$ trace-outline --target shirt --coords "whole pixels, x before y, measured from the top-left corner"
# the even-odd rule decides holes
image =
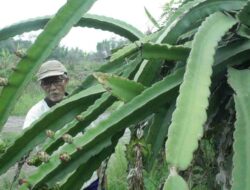
[[[43,100],[41,100],[31,108],[28,112],[24,121],[23,128],[23,129],[27,128],[35,121],[40,118],[41,115],[49,110],[50,108],[46,102],[44,98]]]
[[[46,98],[42,100],[41,100],[37,103],[29,110],[27,114],[23,125],[23,129],[25,129],[29,127],[33,122],[40,118],[41,114],[42,115],[50,109],[50,107],[54,106],[56,104],[52,102],[47,98]],[[98,177],[96,172],[94,172],[92,176],[88,181],[84,183],[83,188],[85,188],[93,190],[97,190],[98,182]]]

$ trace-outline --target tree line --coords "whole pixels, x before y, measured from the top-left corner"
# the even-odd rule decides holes
[[[113,38],[103,40],[103,41],[97,43],[95,52],[85,52],[78,48],[71,48],[64,46],[59,46],[55,48],[51,54],[48,59],[56,59],[64,63],[68,69],[70,73],[74,74],[76,76],[86,76],[90,72],[96,69],[102,64],[106,62],[106,60],[110,55],[112,50],[120,47],[126,44],[128,41],[121,39],[117,39]],[[10,74],[11,70],[16,64],[20,58],[32,44],[32,40],[28,40],[16,39],[11,38],[0,42],[0,74],[2,77],[6,77]],[[85,73],[79,75],[78,71],[83,69],[78,69],[79,67],[84,68]]]

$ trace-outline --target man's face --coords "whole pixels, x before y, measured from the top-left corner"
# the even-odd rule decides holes
[[[64,97],[65,93],[65,89],[68,82],[68,78],[65,77],[61,75],[59,76],[54,76],[45,78],[41,80],[41,86],[42,88],[45,92],[48,98],[53,102],[57,102],[61,101]]]

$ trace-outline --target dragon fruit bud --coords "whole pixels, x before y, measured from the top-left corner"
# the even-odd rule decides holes
[[[72,144],[73,142],[73,137],[72,136],[68,134],[64,134],[62,137],[63,140],[67,143]]]
[[[75,117],[77,121],[83,121],[84,119],[85,118],[81,115],[78,115]]]
[[[82,147],[76,147],[77,151],[81,151],[82,149]]]
[[[59,158],[60,158],[61,161],[66,162],[67,162],[71,159],[69,154],[66,152],[62,153],[61,153]]]
[[[25,179],[19,179],[18,182],[19,185],[23,185],[24,184],[29,182]]]
[[[41,151],[37,153],[37,156],[40,161],[44,162],[48,162],[49,160],[49,156],[46,152],[42,151]]]
[[[55,134],[55,132],[51,130],[46,130],[46,136],[50,138],[54,138]]]
[[[39,160],[38,156],[34,156],[36,157],[29,158],[26,163],[31,166],[35,166],[40,162],[41,164],[40,158]]]

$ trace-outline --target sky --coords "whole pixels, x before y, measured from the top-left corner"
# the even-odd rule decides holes
[[[146,15],[144,10],[144,6],[148,9],[155,19],[158,19],[162,13],[162,7],[168,0],[98,0],[92,7],[88,12],[88,13],[107,16],[122,20],[132,25],[144,33],[148,28],[153,29],[153,25]],[[7,26],[26,19],[49,15],[55,14],[60,7],[65,4],[66,0],[8,0],[4,1],[0,1],[0,29]],[[114,37],[119,39],[120,37],[112,33],[99,30],[95,29],[75,27],[61,40],[60,45],[72,48],[79,48],[87,52],[95,51],[96,46],[97,42]],[[22,35],[25,38],[29,38],[39,33],[38,32],[32,33],[26,33]]]

